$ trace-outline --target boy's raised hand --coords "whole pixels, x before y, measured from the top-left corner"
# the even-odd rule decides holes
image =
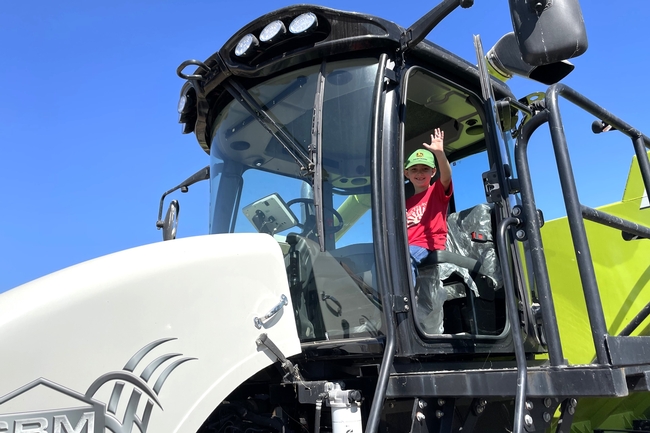
[[[441,183],[444,187],[447,193],[451,180],[451,168],[446,156],[443,145],[444,135],[444,131],[441,131],[440,128],[436,128],[433,134],[431,134],[431,144],[423,143],[423,146],[434,154],[437,160],[437,169],[440,176],[439,178]]]
[[[440,128],[436,128],[433,134],[431,134],[431,144],[423,143],[424,147],[433,153],[444,152],[443,142],[444,140],[444,131],[441,131]]]

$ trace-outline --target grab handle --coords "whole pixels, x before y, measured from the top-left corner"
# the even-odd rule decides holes
[[[257,317],[254,318],[254,323],[256,328],[261,329],[264,322],[272,317],[280,311],[284,306],[288,304],[288,300],[286,296],[282,293],[279,303],[274,307],[265,315],[261,318]]]

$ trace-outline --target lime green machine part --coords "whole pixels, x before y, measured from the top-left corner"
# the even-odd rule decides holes
[[[335,239],[338,241],[371,207],[371,198],[370,194],[358,194],[347,197],[337,210],[341,216],[344,224],[341,230],[338,231],[335,235]]]
[[[650,240],[645,239],[628,241],[623,240],[621,231],[585,220],[585,226],[609,335],[616,335],[631,321],[650,300]],[[590,363],[595,356],[591,331],[567,218],[562,218],[547,222],[541,231],[564,355],[572,365]],[[646,393],[636,393],[623,398],[613,399],[583,399],[578,404],[572,428],[572,432],[586,432],[595,429],[632,429],[632,420],[650,418],[650,396]],[[650,227],[650,210],[637,161],[634,157],[622,201],[601,207],[598,210]],[[650,319],[646,319],[631,335],[650,335]]]

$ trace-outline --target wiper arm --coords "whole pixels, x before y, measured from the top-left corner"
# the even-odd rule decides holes
[[[183,192],[188,192],[188,187],[196,183],[210,178],[210,166],[206,166],[198,171],[175,187],[163,193],[160,202],[159,207],[158,218],[155,226],[159,229],[163,227],[162,215],[163,211],[163,207],[166,196],[179,189]],[[218,171],[221,167],[217,165]]]
[[[271,134],[276,138],[289,154],[299,165],[302,171],[308,174],[313,172],[315,165],[302,147],[274,121],[244,87],[231,77],[222,84],[230,94],[243,105],[250,114]]]
[[[324,218],[323,211],[323,195],[322,186],[323,178],[322,155],[322,109],[324,96],[325,76],[325,70],[326,64],[323,60],[318,76],[317,80],[312,121],[311,143],[309,148],[311,160],[315,162],[313,176],[314,203],[316,220],[316,225],[320,248],[321,252],[325,251],[325,239],[323,222]]]

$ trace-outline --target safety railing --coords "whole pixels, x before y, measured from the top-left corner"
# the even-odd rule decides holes
[[[641,238],[650,238],[650,228],[580,204],[569,155],[566,137],[560,113],[558,101],[561,96],[630,138],[634,147],[646,192],[650,190],[650,164],[646,148],[650,148],[650,139],[639,131],[577,92],[562,84],[555,84],[546,91],[545,109],[530,119],[523,128],[517,141],[515,157],[519,179],[524,216],[536,286],[539,295],[544,331],[548,345],[550,363],[554,366],[565,365],[564,361],[541,236],[540,227],[533,191],[527,155],[528,142],[533,132],[544,123],[548,122],[568,221],[584,295],[596,354],[596,361],[600,364],[629,365],[636,363],[645,350],[639,347],[639,340],[632,340],[625,336],[609,336],[607,329],[584,223],[585,219],[617,229]],[[642,344],[650,348],[650,340],[644,336]]]

